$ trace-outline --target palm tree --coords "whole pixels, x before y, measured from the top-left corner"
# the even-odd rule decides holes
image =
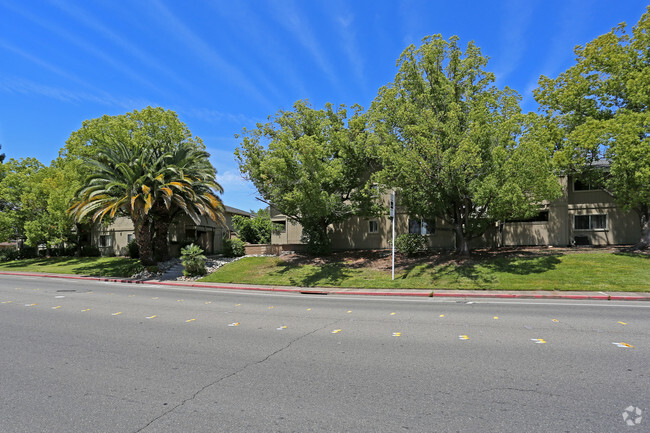
[[[195,223],[199,223],[202,214],[216,221],[223,221],[223,204],[215,192],[224,192],[215,179],[216,171],[208,159],[209,154],[192,143],[161,144],[148,142],[128,143],[115,141],[98,146],[97,156],[87,159],[93,170],[82,189],[77,192],[78,200],[69,210],[77,222],[90,214],[93,222],[101,222],[106,215],[112,218],[119,214],[127,214],[134,224],[136,242],[139,248],[141,261],[145,265],[156,264],[154,250],[160,251],[162,256],[167,256],[167,240],[169,225],[175,216],[182,213],[187,214]]]
[[[154,204],[152,209],[154,221],[153,245],[155,253],[162,259],[168,254],[168,236],[169,226],[178,215],[188,215],[196,225],[200,224],[202,214],[220,224],[225,225],[224,218],[224,207],[222,201],[214,192],[223,193],[223,188],[215,181],[216,171],[209,161],[209,154],[204,150],[190,143],[181,143],[158,157],[154,163],[155,171],[155,186],[152,190],[154,197]]]

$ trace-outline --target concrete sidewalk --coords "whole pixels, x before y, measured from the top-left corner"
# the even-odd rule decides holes
[[[154,284],[168,286],[240,290],[326,295],[330,294],[341,295],[396,296],[425,297],[478,298],[544,299],[600,300],[650,301],[650,292],[596,292],[574,291],[498,291],[476,290],[446,290],[438,289],[434,290],[412,289],[371,289],[279,286],[219,283],[148,280],[139,280],[124,278],[100,277],[44,273],[8,272],[0,272],[0,275],[10,275],[70,279],[113,282],[139,284]]]

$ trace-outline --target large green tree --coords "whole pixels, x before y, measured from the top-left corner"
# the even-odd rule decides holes
[[[541,76],[535,96],[548,120],[560,133],[554,143],[557,148],[556,159],[558,164],[571,171],[589,177],[596,177],[614,197],[623,209],[637,211],[641,217],[642,235],[637,247],[646,249],[650,243],[650,114],[648,110],[650,103],[650,6],[628,35],[624,23],[585,45],[575,47],[576,64],[554,78]],[[609,170],[593,170],[601,164],[592,164],[603,159],[610,161]]]
[[[39,209],[46,199],[40,190],[32,192],[32,185],[41,182],[44,165],[34,158],[22,158],[17,160],[11,159],[7,162],[0,165],[2,173],[0,177],[0,241],[26,239],[25,224],[34,217],[33,211]]]
[[[44,245],[48,248],[61,247],[66,243],[73,242],[75,237],[74,224],[67,211],[76,190],[82,184],[78,169],[80,165],[79,161],[64,164],[59,160],[53,161],[50,166],[46,167],[33,157],[17,160],[10,159],[6,164],[0,164],[0,213],[0,240],[20,239],[32,246]]]
[[[352,116],[348,118],[346,106],[341,106],[336,110],[328,103],[324,109],[313,109],[306,101],[297,101],[291,111],[280,111],[265,124],[258,124],[256,129],[243,131],[241,143],[235,153],[242,174],[253,183],[259,193],[261,201],[270,205],[302,225],[305,240],[311,252],[321,254],[329,252],[328,225],[346,220],[351,216],[372,212],[372,200],[374,190],[368,184],[373,164],[364,146],[366,140],[365,119],[359,106],[354,106]]]
[[[439,35],[425,37],[419,47],[409,46],[397,60],[398,72],[393,83],[381,88],[370,110],[374,145],[384,167],[376,177],[381,184],[399,189],[398,202],[411,215],[432,221],[439,217],[454,228],[459,253],[469,254],[469,240],[481,235],[498,220],[529,216],[538,211],[543,200],[557,198],[561,189],[551,167],[551,150],[542,136],[544,132],[534,127],[540,120],[534,115],[523,115],[520,111],[518,94],[510,89],[500,90],[494,86],[494,75],[486,71],[487,59],[471,41],[463,52],[456,36],[446,40]]]
[[[77,221],[90,216],[93,222],[100,222],[106,217],[129,216],[134,224],[135,234],[143,264],[152,264],[166,256],[169,226],[176,216],[187,215],[198,225],[203,215],[217,222],[223,222],[223,205],[217,193],[224,192],[215,179],[216,171],[209,161],[209,155],[200,139],[193,137],[187,128],[172,111],[149,107],[143,110],[116,116],[107,116],[85,122],[81,129],[72,134],[62,154],[64,158],[83,158],[88,176],[83,187],[77,193],[77,200],[69,210]]]

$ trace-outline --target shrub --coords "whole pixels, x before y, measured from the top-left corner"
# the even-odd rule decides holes
[[[81,247],[80,256],[85,257],[100,257],[101,253],[98,247],[94,246],[86,245]]]
[[[137,243],[135,239],[132,239],[127,245],[127,253],[130,258],[137,259],[139,258],[139,248]]]
[[[275,227],[275,226],[271,221],[269,213],[261,209],[254,218],[251,218],[239,215],[233,216],[233,226],[240,239],[251,244],[268,244],[271,240],[271,234]]]
[[[1,251],[0,252],[0,262],[4,262],[18,260],[19,258],[19,250],[17,249],[9,249]]]
[[[242,240],[234,238],[236,239],[224,239],[224,256],[229,257],[240,257],[245,255],[245,244]]]
[[[191,244],[181,250],[181,261],[185,269],[182,273],[186,276],[201,276],[207,273],[205,265],[206,258],[203,254],[204,251],[197,245]]]
[[[418,234],[400,234],[396,239],[395,243],[395,247],[399,252],[408,256],[413,256],[427,251],[427,246],[426,237],[422,235]]]

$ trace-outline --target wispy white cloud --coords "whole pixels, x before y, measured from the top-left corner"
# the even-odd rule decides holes
[[[535,6],[535,1],[527,1],[523,2],[516,0],[509,0],[504,5],[502,25],[500,30],[501,42],[501,47],[498,59],[496,59],[497,69],[495,73],[497,81],[503,81],[518,67],[526,51],[527,45],[526,31],[530,26]]]
[[[98,95],[87,92],[69,90],[64,88],[45,85],[21,78],[4,76],[0,75],[0,92],[13,93],[28,95],[42,96],[63,102],[77,104],[75,103],[89,102],[131,110],[135,107],[145,107],[149,105],[156,106],[157,104],[141,99],[123,98],[119,98],[106,94]]]
[[[238,124],[244,126],[254,125],[258,122],[263,121],[260,119],[254,119],[243,114],[234,114],[206,108],[198,108],[182,108],[178,110],[180,114],[207,122],[207,123],[216,124],[227,123]]]
[[[354,16],[348,12],[343,12],[344,15],[339,15],[336,20],[338,25],[339,31],[343,44],[343,49],[351,65],[355,75],[359,83],[365,90],[364,69],[364,65],[362,56],[357,44],[356,35],[354,31]]]
[[[85,11],[69,3],[58,0],[50,0],[50,3],[74,18],[91,30],[102,35],[113,43],[121,48],[124,52],[129,54],[140,62],[161,73],[172,80],[186,90],[190,90],[192,87],[188,82],[182,79],[173,71],[159,62],[153,57],[120,35],[116,33],[106,26],[100,21]]]
[[[264,65],[251,72],[255,74],[255,79],[259,82],[280,100],[284,99],[278,89],[278,80],[270,81],[269,77],[273,76],[280,77],[282,82],[291,87],[293,95],[307,95],[303,77],[298,74],[298,68],[294,61],[294,56],[287,44],[279,40],[276,30],[269,22],[265,14],[257,7],[251,8],[247,2],[238,1],[236,2],[211,2],[210,6],[219,14],[230,23],[232,28],[245,29],[245,37],[251,41],[251,45],[259,48],[258,60],[264,59]],[[297,96],[301,99],[305,96]]]
[[[335,87],[340,90],[340,82],[331,64],[325,55],[323,49],[318,42],[312,31],[307,19],[299,13],[296,4],[283,1],[277,1],[272,4],[275,10],[275,20],[279,23],[294,35],[296,39],[310,54],[314,59],[319,67]]]
[[[216,73],[226,77],[230,81],[243,90],[253,98],[267,106],[272,107],[271,103],[245,75],[244,73],[223,58],[201,38],[192,31],[188,26],[175,16],[158,0],[152,0],[150,4],[155,8],[156,14],[156,18],[160,20],[169,33],[177,36],[190,51],[194,52],[197,58],[200,59],[215,69]]]
[[[14,3],[2,2],[3,6],[12,11],[24,17],[61,38],[67,41],[93,56],[99,59],[107,65],[117,71],[122,75],[131,79],[141,85],[160,93],[159,89],[151,83],[151,80],[146,79],[138,74],[131,68],[125,64],[108,55],[103,51],[98,49],[78,35],[73,34],[50,21],[41,18],[26,10],[19,7]]]

